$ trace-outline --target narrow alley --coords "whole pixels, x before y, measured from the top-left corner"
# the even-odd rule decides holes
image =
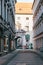
[[[0,65],[43,65],[43,0],[0,0]]]

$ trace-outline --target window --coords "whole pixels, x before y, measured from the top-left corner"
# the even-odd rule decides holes
[[[43,20],[42,23],[43,25]]]
[[[39,24],[38,27],[39,29]]]
[[[14,1],[11,2],[14,3]]]
[[[26,17],[26,20],[29,20],[29,17]]]
[[[0,16],[1,14],[1,0],[0,2]]]
[[[1,1],[1,17],[2,15],[2,0]]]
[[[6,21],[6,5],[4,5],[4,18]]]
[[[41,27],[41,22],[40,25]]]

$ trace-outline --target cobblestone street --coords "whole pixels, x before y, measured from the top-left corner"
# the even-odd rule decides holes
[[[15,57],[6,65],[43,65],[43,61],[37,54],[29,52],[19,52],[16,57]]]

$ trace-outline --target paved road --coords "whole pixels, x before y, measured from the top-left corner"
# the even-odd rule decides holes
[[[43,60],[37,55],[33,53],[27,53],[29,52],[23,53],[24,52],[20,53],[10,61],[7,65],[43,65]]]

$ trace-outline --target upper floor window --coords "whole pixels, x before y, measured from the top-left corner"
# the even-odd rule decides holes
[[[41,27],[41,22],[40,25]]]
[[[6,21],[6,5],[4,5],[4,18]]]
[[[26,17],[26,20],[29,20],[29,17]]]
[[[42,23],[43,25],[43,20]]]
[[[0,16],[1,14],[1,0],[0,2]]]

